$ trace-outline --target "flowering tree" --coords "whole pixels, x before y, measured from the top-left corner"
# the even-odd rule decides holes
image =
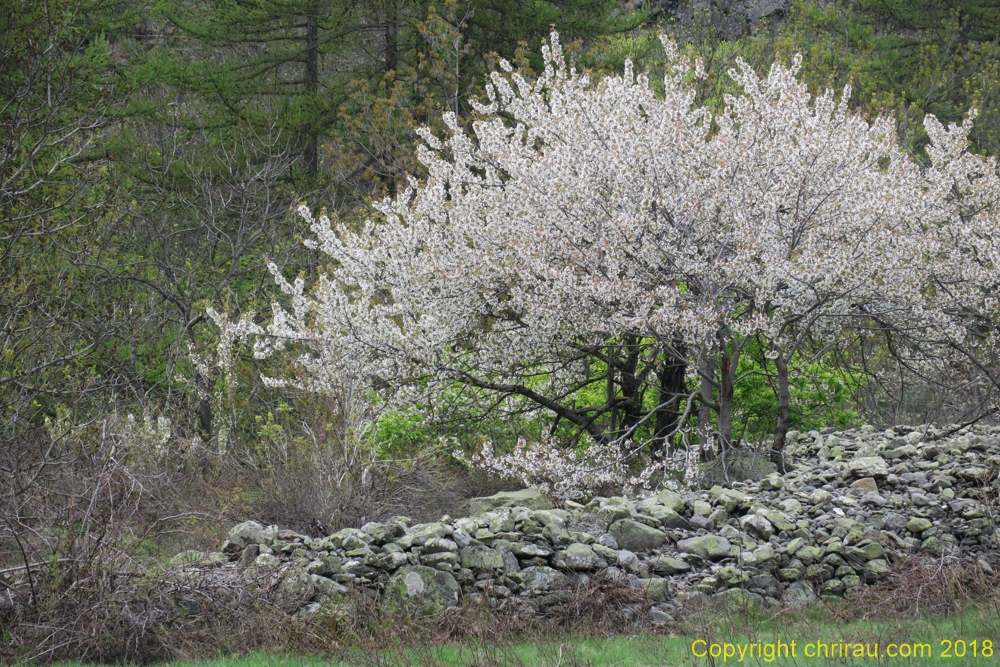
[[[718,444],[729,443],[738,360],[749,340],[763,341],[779,377],[778,455],[788,423],[788,365],[805,344],[831,342],[861,317],[903,321],[915,311],[927,282],[925,220],[943,194],[898,146],[891,118],[866,120],[829,92],[814,98],[796,78],[798,59],[790,68],[776,63],[764,79],[739,60],[731,74],[744,90],[718,114],[694,104],[693,79],[702,75],[700,63],[690,64],[664,39],[672,67],[659,94],[627,65],[623,75],[595,81],[566,65],[555,33],[544,50],[545,72],[532,82],[504,63],[487,88],[490,103],[474,105],[481,116],[470,135],[447,116],[450,134],[444,141],[425,130],[419,156],[430,176],[377,206],[380,216],[357,231],[343,230],[324,217],[311,221],[315,247],[330,257],[335,268],[307,291],[301,278],[292,285],[275,272],[293,307],[277,308],[258,351],[266,355],[272,340],[303,343],[301,386],[323,392],[346,376],[361,377],[400,404],[425,391],[459,383],[504,405],[534,405],[594,443],[582,456],[547,445],[542,455],[523,442],[516,458],[487,456],[484,463],[498,470],[517,468],[525,478],[563,478],[565,488],[624,476],[628,457],[648,443],[635,441],[641,427],[652,424],[653,440],[666,445],[695,405],[715,413]],[[581,404],[581,396],[592,397],[602,387],[602,400]],[[683,464],[693,474],[690,452]]]
[[[945,127],[930,115],[924,124],[931,142],[927,150],[928,166],[922,173],[923,180],[912,232],[898,239],[899,256],[919,268],[918,293],[909,307],[885,310],[870,319],[878,329],[896,339],[890,350],[903,364],[919,371],[930,368],[945,377],[961,364],[969,365],[995,389],[1000,389],[998,363],[1000,348],[1000,310],[997,295],[1000,288],[1000,180],[995,159],[970,153],[969,133],[977,112],[973,109],[964,125]]]

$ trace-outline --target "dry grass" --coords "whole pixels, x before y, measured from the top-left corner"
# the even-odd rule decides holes
[[[867,587],[851,595],[845,609],[844,620],[858,619],[890,620],[955,614],[971,605],[985,605],[996,609],[1000,604],[1000,577],[989,573],[974,559],[945,556],[937,558],[911,556],[900,563],[887,580],[875,586]]]

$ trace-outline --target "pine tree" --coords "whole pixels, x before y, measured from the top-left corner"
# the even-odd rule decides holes
[[[300,173],[311,179],[318,173],[320,141],[333,125],[344,94],[344,66],[358,46],[358,40],[376,31],[376,26],[358,20],[360,3],[323,0],[223,0],[200,6],[169,0],[159,3],[160,12],[176,31],[170,41],[171,51],[163,66],[168,81],[196,97],[192,107],[194,124],[215,129],[242,125],[254,128],[279,128],[301,157]]]

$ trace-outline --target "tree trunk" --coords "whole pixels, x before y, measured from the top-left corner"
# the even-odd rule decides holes
[[[771,459],[779,471],[785,472],[783,451],[786,441],[786,437],[789,425],[789,410],[790,396],[787,364],[783,357],[779,355],[775,361],[778,372],[778,406],[775,433],[771,453]]]
[[[398,67],[398,33],[399,27],[398,0],[386,0],[385,10],[384,45],[384,63],[387,85],[391,85]],[[385,167],[385,183],[388,196],[395,197],[397,192],[397,179],[393,169],[393,159],[391,154],[384,154],[379,157]]]
[[[732,442],[732,413],[735,378],[735,362],[728,352],[724,350],[720,367],[719,380],[719,393],[717,423],[717,430],[719,434],[720,445],[724,450],[729,448]]]
[[[306,95],[310,102],[314,99],[318,92],[319,67],[318,42],[318,20],[319,6],[315,1],[307,10],[306,23],[305,85]],[[304,157],[304,166],[306,173],[310,178],[315,176],[318,170],[318,131],[311,121],[305,128],[306,135],[306,145]]]
[[[615,386],[615,366],[617,358],[617,352],[615,346],[609,345],[607,349],[607,370],[606,393],[606,404],[609,406],[613,405],[617,394]],[[617,409],[611,408],[609,412],[609,425],[607,431],[610,439],[613,440],[617,438]]]
[[[720,389],[719,393],[718,414],[717,418],[720,443],[720,447],[729,448],[732,444],[732,412],[734,400],[734,393],[739,361],[744,343],[737,340],[731,343],[731,349],[725,344],[721,345],[722,351],[722,361],[719,376],[719,383]]]
[[[211,386],[212,382],[211,378],[205,376],[196,366],[194,370],[194,380],[199,399],[197,414],[198,424],[198,434],[207,445],[212,435]],[[186,333],[191,349],[195,349],[196,341],[194,331],[196,320],[191,317],[190,309],[184,312],[187,321],[185,328]]]
[[[386,0],[386,16],[384,36],[385,40],[385,52],[384,54],[386,74],[393,73],[396,71],[398,64],[398,17],[397,0]]]
[[[698,422],[699,444],[701,451],[700,457],[704,461],[712,460],[715,455],[713,437],[713,431],[711,423],[713,399],[713,385],[711,379],[714,371],[712,361],[707,357],[700,362],[701,381],[700,398],[698,410]]]
[[[629,336],[624,339],[624,351],[619,370],[619,384],[622,394],[621,411],[622,409],[621,428],[622,435],[626,433],[640,422],[643,416],[643,408],[641,399],[643,378],[639,375],[638,371],[642,348],[640,338],[633,336]],[[629,439],[631,440],[635,438],[634,430]]]
[[[658,370],[658,405],[653,446],[654,452],[660,452],[663,459],[669,458],[672,442],[672,433],[677,429],[681,396],[686,393],[685,380],[686,363],[683,346],[675,341],[674,350],[675,354],[667,352],[663,361]]]
[[[196,373],[195,381],[199,392],[198,425],[198,431],[203,441],[207,444],[212,436],[212,421],[211,398],[210,388],[207,385],[207,379],[200,373]]]

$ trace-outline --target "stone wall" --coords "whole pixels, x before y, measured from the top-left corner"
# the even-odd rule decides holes
[[[177,567],[273,570],[285,609],[300,616],[343,608],[353,591],[399,609],[429,614],[470,599],[493,605],[516,604],[533,610],[558,602],[567,592],[605,577],[642,589],[651,604],[650,621],[666,621],[674,607],[690,596],[738,596],[764,604],[803,605],[822,597],[837,597],[886,577],[899,562],[914,552],[938,556],[949,552],[975,559],[990,572],[996,555],[993,515],[1000,455],[999,427],[958,429],[897,427],[880,433],[865,427],[841,432],[789,433],[788,473],[685,492],[662,491],[648,498],[601,497],[555,509],[547,498],[532,490],[472,500],[470,517],[418,524],[405,517],[343,529],[327,536],[308,536],[247,521],[233,528],[218,554],[181,553],[175,560]]]

